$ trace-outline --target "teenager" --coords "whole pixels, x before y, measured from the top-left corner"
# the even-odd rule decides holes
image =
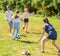
[[[60,49],[56,43],[57,37],[57,33],[53,26],[52,27],[52,23],[51,25],[49,21],[46,17],[44,20],[43,18],[44,25],[42,29],[42,33],[40,37],[39,36],[39,41],[41,41],[42,53],[46,52],[45,51],[44,47],[45,49],[45,43],[47,40],[51,40],[51,42],[54,46],[54,48],[55,46],[60,54]],[[43,37],[45,32],[47,33],[47,36],[45,37]]]

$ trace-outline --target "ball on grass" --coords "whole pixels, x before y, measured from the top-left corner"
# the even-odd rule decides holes
[[[17,37],[20,39],[21,37],[19,33]]]
[[[29,51],[27,50],[23,50],[22,53],[22,55],[28,55],[29,53]]]

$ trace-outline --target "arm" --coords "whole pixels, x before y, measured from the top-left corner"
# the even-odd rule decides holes
[[[15,15],[11,17],[13,18],[10,19],[10,21],[13,21]]]
[[[19,15],[20,20],[23,21],[23,17],[20,17]]]
[[[42,30],[41,37],[40,35],[38,40],[39,42],[42,38],[45,32],[45,27],[43,27]]]

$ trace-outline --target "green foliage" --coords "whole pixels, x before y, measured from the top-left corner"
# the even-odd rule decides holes
[[[6,5],[8,5],[11,6],[12,10],[15,10],[18,9],[20,10],[23,11],[23,9],[24,7],[27,7],[32,9],[32,6],[33,8],[37,9],[36,11],[37,11],[38,13],[41,13],[41,14],[47,13],[48,14],[48,11],[50,15],[52,13],[52,14],[54,13],[57,14],[59,12],[60,13],[60,0],[0,0],[0,10],[4,10],[5,11],[6,10]],[[55,11],[55,10],[57,10]],[[52,11],[54,11],[52,12]],[[56,11],[58,11],[56,12]],[[48,10],[47,9],[48,9]],[[51,13],[50,12],[51,12]]]

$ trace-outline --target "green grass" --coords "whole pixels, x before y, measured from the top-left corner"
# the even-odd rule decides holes
[[[7,23],[4,17],[4,13],[2,12],[0,12],[0,56],[26,56],[21,54],[22,50],[29,50],[31,54],[31,56],[59,56],[56,49],[55,50],[55,46],[54,48],[51,43],[49,42],[51,41],[47,41],[45,47],[46,53],[42,54],[41,52],[40,54],[41,47],[40,43],[37,42],[39,36],[41,32],[42,24],[43,26],[43,21],[42,21],[44,17],[42,16],[38,16],[38,17],[35,15],[30,16],[29,20],[30,18],[29,22],[30,20],[29,25],[29,31],[30,33],[29,34],[24,32],[23,28],[22,30],[23,24],[22,20],[21,23],[20,29],[21,39],[19,40],[15,40],[15,41],[11,39],[11,36],[9,32],[9,28]],[[48,17],[50,21],[54,26],[56,30],[58,33],[58,38],[56,42],[57,42],[60,47],[60,20],[53,16],[54,17]]]

